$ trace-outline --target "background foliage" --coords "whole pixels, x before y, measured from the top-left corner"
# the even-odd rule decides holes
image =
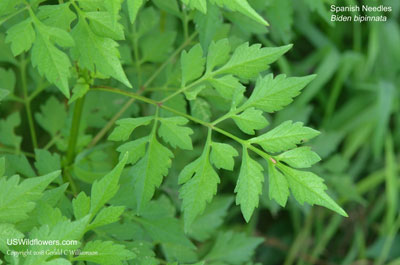
[[[359,1],[271,0],[209,0],[46,1],[1,0],[0,6],[0,263],[9,264],[366,264],[400,264],[399,168],[400,126],[400,56],[399,1],[362,1],[374,5],[382,3],[394,7],[386,23],[330,23],[329,4],[345,2],[353,5]],[[83,245],[63,247],[66,251],[79,247],[86,251],[99,251],[99,256],[53,255],[14,257],[4,254],[9,250],[23,250],[27,247],[6,246],[6,238],[78,239]],[[329,195],[347,211],[348,219],[323,207],[311,207],[303,202],[322,205],[342,214],[347,215],[325,192],[326,188],[317,174],[322,177],[329,188]],[[273,137],[291,133],[302,135],[289,141],[273,142]],[[48,246],[31,246],[31,251],[51,250]],[[307,173],[292,168],[307,168],[318,162]],[[305,146],[292,149],[309,138]],[[278,155],[274,153],[293,149]]]

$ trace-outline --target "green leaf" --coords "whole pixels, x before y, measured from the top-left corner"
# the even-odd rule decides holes
[[[5,98],[10,94],[10,92],[4,89],[1,89],[0,87],[0,101],[1,101]]]
[[[203,56],[203,51],[200,44],[197,44],[188,51],[190,52],[183,51],[181,55],[182,82],[182,87],[186,85],[189,82],[194,80],[198,78],[203,74],[206,60]]]
[[[165,142],[169,143],[173,148],[179,147],[179,148],[187,150],[193,150],[192,142],[190,136],[193,132],[193,130],[187,127],[183,127],[183,125],[188,124],[188,119],[181,117],[172,117],[170,118],[163,118],[159,120],[161,124],[158,131],[159,136],[163,138]]]
[[[207,13],[207,1],[205,0],[181,0],[182,2],[188,6],[193,9],[196,9],[202,12],[203,13]]]
[[[172,31],[166,31],[162,32],[159,32],[155,34],[149,34],[144,37],[140,42],[140,48],[142,56],[141,61],[144,62],[164,62],[167,58],[169,54],[172,50],[173,46],[176,36],[176,32]]]
[[[127,163],[130,164],[134,164],[141,158],[145,155],[146,151],[146,144],[148,143],[149,139],[148,137],[144,137],[142,138],[128,142],[122,145],[117,148],[117,151],[120,152],[120,160],[127,151],[128,153],[128,158]]]
[[[84,217],[89,214],[91,205],[91,202],[90,197],[87,196],[84,192],[80,192],[77,197],[72,200],[73,212],[76,219],[78,220]]]
[[[176,16],[180,18],[182,16],[180,10],[179,11],[179,6],[177,0],[153,0],[152,2],[160,9],[165,11]]]
[[[222,65],[228,62],[228,61],[230,57],[229,55],[231,50],[231,47],[228,39],[223,39],[216,42],[212,41],[209,47],[208,53],[207,56],[207,73],[211,72],[215,69],[214,68]]]
[[[14,56],[16,56],[20,54],[25,51],[29,51],[32,46],[32,45],[35,40],[36,35],[34,30],[32,26],[32,22],[30,18],[27,19],[11,27],[7,32],[6,43],[11,43],[11,49]]]
[[[185,167],[179,176],[179,184],[183,184],[179,191],[181,200],[183,200],[182,207],[184,214],[185,231],[188,231],[191,225],[198,216],[203,213],[206,207],[206,204],[210,202],[217,191],[217,185],[221,182],[218,175],[210,164],[209,157],[210,147],[206,146],[201,157]]]
[[[105,37],[111,38],[115,40],[123,40],[125,39],[124,30],[123,26],[121,24],[117,23],[113,20],[112,15],[108,12],[87,12],[86,15],[90,22],[90,26],[94,33],[100,36]]]
[[[78,24],[73,28],[72,33],[73,38],[75,39],[77,43],[76,47],[72,50],[75,58],[77,59],[80,66],[91,71],[96,71],[104,75],[111,76],[130,88],[132,87],[124,72],[119,58],[120,56],[118,49],[117,50],[118,45],[114,40],[96,35],[90,28],[84,18],[80,18]]]
[[[125,0],[105,0],[104,3],[105,7],[110,15],[111,15],[112,23],[113,26],[116,26],[119,18],[119,13],[121,9],[122,3]]]
[[[265,26],[269,25],[266,20],[262,17],[251,7],[247,1],[248,0],[210,0],[211,3],[214,3],[221,7],[224,6],[232,10],[233,11],[237,11],[248,17]]]
[[[145,156],[132,168],[131,174],[134,179],[135,194],[137,203],[138,211],[140,211],[144,204],[151,200],[154,194],[156,188],[158,188],[161,184],[164,176],[168,175],[168,170],[171,166],[171,158],[173,157],[173,153],[167,148],[160,143],[158,141],[154,133],[150,138]],[[153,166],[155,161],[157,161],[157,166]]]
[[[122,262],[133,259],[136,255],[132,252],[126,249],[124,245],[120,245],[110,241],[99,241],[97,240],[95,241],[88,242],[82,250],[82,254],[78,256],[73,258],[73,260],[78,261],[87,261],[97,263],[103,265],[121,265],[126,263]],[[99,255],[84,255],[84,252],[97,252]]]
[[[111,172],[110,172],[100,180],[93,183],[91,191],[91,206],[90,213],[94,216],[100,209],[106,203],[116,194],[119,188],[119,179],[128,158],[128,154],[125,154],[124,156]]]
[[[164,218],[151,219],[139,218],[136,219],[145,229],[149,234],[154,241],[166,244],[179,246],[183,247],[187,247],[191,249],[196,249],[195,245],[187,238],[183,230],[182,223],[178,219],[170,217],[166,217]]]
[[[0,159],[0,178],[4,176],[5,172],[5,159],[6,158],[2,157]]]
[[[79,78],[77,82],[74,87],[72,92],[73,92],[72,96],[68,102],[69,105],[78,99],[81,98],[89,91],[90,87],[83,78]]]
[[[139,9],[143,6],[144,2],[144,0],[127,0],[128,10],[129,17],[130,21],[132,24],[135,22]]]
[[[244,264],[251,259],[257,246],[263,242],[263,239],[255,237],[249,237],[242,233],[235,233],[231,231],[227,231],[229,232],[219,233],[216,241],[213,247],[210,252],[203,258],[207,261],[220,261],[225,262],[229,264],[237,265]]]
[[[310,167],[321,160],[317,153],[313,152],[310,147],[304,146],[287,151],[277,156],[277,159],[286,163],[290,166],[292,167],[299,168],[308,168]]]
[[[275,166],[274,167],[270,161],[268,161],[269,181],[269,197],[270,199],[274,199],[277,203],[283,207],[285,207],[287,200],[289,196],[289,188],[288,183],[285,177],[286,176],[283,176],[281,172],[277,170]]]
[[[114,141],[126,141],[135,129],[140,126],[144,126],[149,124],[154,118],[154,116],[146,116],[148,117],[132,118],[127,118],[118,120],[116,123],[118,125],[113,131],[108,138],[109,140]]]
[[[232,171],[234,167],[234,157],[238,156],[238,153],[235,148],[228,144],[213,142],[211,145],[212,149],[210,159],[211,157],[211,161],[215,166],[216,168],[221,169],[221,168]]]
[[[64,30],[69,32],[71,28],[70,26],[72,22],[76,19],[76,15],[70,8],[70,2],[66,2],[68,3],[53,5],[41,5],[38,10],[37,17],[45,24],[49,26],[60,28]]]
[[[4,178],[0,178],[0,222],[16,223],[29,218],[28,214],[35,206],[35,202],[41,198],[43,190],[57,177],[60,175],[60,171],[56,171],[45,176],[26,179],[20,183],[20,178],[16,175],[8,179]]]
[[[256,77],[260,72],[264,71],[269,68],[269,64],[273,63],[275,61],[290,49],[293,45],[289,45],[280,47],[263,47],[262,49],[260,44],[256,44],[249,46],[249,42],[247,42],[237,47],[232,56],[226,64],[215,72],[221,74],[232,74],[238,77],[246,79],[250,79]]]
[[[36,158],[35,167],[37,168],[38,172],[40,175],[44,175],[52,172],[61,169],[61,160],[59,154],[55,153],[56,154],[51,154],[49,151],[41,149],[35,149],[35,160]]]
[[[219,227],[223,224],[223,218],[228,214],[228,210],[232,203],[234,199],[230,196],[217,196],[206,208],[203,214],[197,217],[191,226],[189,231],[189,235],[198,241],[202,242],[208,239],[213,236],[214,232],[216,232]]]
[[[209,122],[211,119],[211,108],[208,102],[205,100],[201,98],[197,98],[197,99],[190,102],[191,113],[193,117],[197,118],[206,122]]]
[[[250,222],[249,221],[256,207],[257,209],[259,202],[259,197],[262,192],[262,184],[264,180],[263,169],[261,165],[250,157],[246,148],[243,148],[242,163],[240,170],[239,177],[235,188],[236,198],[236,204],[241,206],[241,210],[246,222]]]
[[[50,36],[48,31],[55,28],[46,27],[43,25],[38,28],[36,38],[32,50],[32,65],[38,68],[40,75],[45,76],[48,81],[56,85],[68,99],[70,94],[68,80],[70,76],[70,70],[71,64],[69,59],[67,55],[56,47],[50,40]],[[65,31],[59,29],[53,31],[54,35],[53,37],[60,32],[64,32],[69,36]],[[57,43],[59,44],[60,39],[56,39]],[[66,45],[71,44],[67,41]]]
[[[294,123],[291,121],[286,121],[275,128],[264,134],[260,136],[250,139],[249,142],[259,144],[265,151],[270,152],[278,152],[288,150],[295,147],[302,142],[313,138],[320,134],[319,132],[313,129],[307,127],[303,127],[303,123],[299,122]]]
[[[119,221],[120,217],[126,208],[123,206],[111,206],[109,207],[103,208],[97,215],[93,222],[89,225],[88,230],[89,230],[102,226],[113,223]]]
[[[229,100],[233,100],[231,99],[233,98],[235,93],[239,93],[243,94],[245,90],[245,87],[240,83],[238,79],[231,75],[225,75],[225,76],[218,78],[213,78],[209,80],[210,83],[216,90],[220,95]]]
[[[40,126],[49,133],[53,137],[64,128],[67,118],[67,113],[64,105],[60,102],[52,95],[45,103],[40,106],[41,112],[35,114],[35,117]]]
[[[11,146],[16,147],[18,150],[22,141],[22,137],[16,135],[14,131],[16,127],[20,125],[21,122],[19,113],[17,112],[13,112],[15,113],[9,115],[6,119],[2,120],[0,120],[0,142],[5,145],[7,146]]]
[[[43,265],[71,265],[71,262],[67,260],[62,258],[57,258],[59,259],[54,259],[50,261],[44,263]]]
[[[308,76],[304,77],[294,77],[288,78],[284,75],[279,75],[274,79],[272,74],[265,77],[258,79],[254,91],[247,102],[243,105],[247,107],[252,106],[270,113],[280,110],[286,106],[293,102],[293,98],[299,95],[301,90],[315,78],[315,75]]]
[[[13,94],[14,92],[16,81],[16,77],[14,72],[12,68],[5,70],[7,69],[0,68],[0,92],[0,99],[1,97],[1,93],[3,93],[3,97],[4,99],[7,95],[8,94]]]
[[[17,230],[14,225],[5,223],[0,223],[0,251],[4,253],[9,249],[9,247],[7,243],[7,240],[12,239],[19,239],[24,238],[24,234]]]
[[[22,154],[18,155],[14,155],[9,154],[5,155],[7,167],[6,168],[6,175],[11,176],[15,174],[16,173],[22,174],[24,176],[31,178],[36,177],[36,175],[29,162],[25,155]]]
[[[196,25],[196,29],[199,34],[199,40],[202,47],[205,52],[207,52],[212,41],[216,35],[218,31],[222,25],[223,19],[219,8],[214,5],[208,5],[208,9],[206,15],[200,12],[196,12],[194,17],[194,21]]]
[[[283,165],[282,164],[279,168],[285,176],[289,185],[291,191],[296,200],[301,204],[308,203],[311,205],[317,204],[318,205],[323,206],[336,212],[343,216],[348,217],[347,213],[333,200],[329,196],[325,191],[327,188],[325,184],[323,179],[311,172],[301,171],[293,169]]]
[[[247,109],[239,115],[236,115],[232,117],[232,118],[238,127],[244,132],[248,134],[253,135],[255,134],[255,130],[259,130],[264,128],[269,124],[267,120],[263,115],[263,112],[252,107]]]

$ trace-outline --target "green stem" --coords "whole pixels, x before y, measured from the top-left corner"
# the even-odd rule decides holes
[[[139,95],[135,93],[122,90],[114,88],[101,86],[103,87],[93,87],[93,90],[97,90],[109,92],[124,95],[149,104],[156,106],[173,113],[179,116],[184,117],[191,121],[209,128],[210,129],[215,131],[232,139],[242,145],[246,147],[267,160],[271,160],[274,164],[279,163],[274,157],[268,154],[256,147],[252,145],[247,141],[240,138],[220,128],[216,127],[212,124],[199,119],[185,113],[180,112],[172,108],[161,103],[146,97]]]
[[[0,152],[8,153],[13,154],[17,154],[21,153],[26,156],[29,157],[35,158],[35,154],[27,152],[21,150],[17,150],[10,148],[2,146],[0,146]]]
[[[25,106],[28,122],[32,141],[32,146],[33,144],[34,149],[38,148],[36,133],[31,110],[31,106],[28,94],[28,89],[26,75],[26,61],[24,55],[21,55],[22,61],[21,59],[20,65],[21,79],[23,92],[24,96]]]
[[[15,16],[28,9],[28,6],[25,6],[14,13],[9,15],[3,19],[1,20],[0,21],[0,26],[7,21]]]
[[[190,44],[192,40],[196,37],[198,33],[196,32],[195,32],[179,47],[176,50],[162,65],[158,68],[148,80],[144,83],[143,87],[146,88],[151,84],[154,80],[162,71],[186,46]]]
[[[66,159],[66,166],[68,166],[72,164],[74,160],[76,153],[76,147],[78,139],[80,123],[83,109],[84,101],[85,97],[80,97],[76,102],[74,108],[73,118],[70,133],[68,147]]]

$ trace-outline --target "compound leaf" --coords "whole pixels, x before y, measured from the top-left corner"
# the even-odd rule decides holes
[[[178,146],[179,148],[187,150],[192,150],[193,148],[191,139],[189,135],[193,134],[193,130],[187,127],[181,126],[188,123],[188,119],[181,117],[173,117],[169,118],[163,118],[159,120],[161,124],[158,131],[159,136],[161,137],[174,148]]]

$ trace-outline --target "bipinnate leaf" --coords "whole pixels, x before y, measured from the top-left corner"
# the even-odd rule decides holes
[[[119,188],[119,179],[122,172],[126,163],[128,158],[127,152],[112,171],[99,180],[97,180],[93,183],[91,191],[91,205],[90,212],[92,216],[93,216],[116,194]]]
[[[32,45],[35,40],[36,35],[32,25],[32,21],[29,17],[28,19],[22,21],[17,24],[13,25],[7,32],[6,43],[11,43],[11,49],[14,56],[18,55],[25,51],[29,51]]]
[[[19,176],[15,175],[9,178],[0,178],[0,223],[15,223],[29,218],[28,213],[34,209],[36,201],[40,199],[45,188],[56,178],[60,175],[60,171],[57,171],[41,177],[35,177],[27,179],[21,182]]]
[[[299,95],[301,90],[315,78],[315,75],[308,76],[302,77],[290,77],[288,78],[284,75],[278,75],[274,79],[272,73],[264,77],[260,77],[257,81],[256,86],[252,94],[249,99],[244,105],[244,106],[248,107],[252,106],[267,112],[272,113],[278,111],[282,109],[286,106],[293,102],[293,98]]]
[[[196,79],[200,77],[204,71],[206,59],[203,56],[203,51],[200,44],[197,44],[188,51],[190,52],[183,51],[181,56],[182,82],[182,86],[186,85],[187,83]]]
[[[315,174],[311,172],[296,170],[281,164],[279,168],[286,178],[292,193],[295,198],[300,204],[304,204],[306,202],[312,205],[316,204],[317,205],[323,206],[334,211],[343,216],[348,217],[347,213],[331,198],[329,196],[325,191],[327,188],[325,184],[323,179],[319,177]]]
[[[104,75],[111,76],[130,88],[132,87],[124,72],[119,58],[120,56],[118,49],[118,43],[113,40],[114,39],[99,36],[93,32],[84,18],[80,18],[78,23],[73,29],[71,33],[74,39],[80,43],[72,50],[74,56],[78,61],[80,67],[85,68],[91,71],[96,71]]]
[[[149,139],[148,145],[146,153],[134,166],[131,171],[134,181],[134,196],[136,196],[138,211],[140,212],[145,203],[149,202],[153,196],[156,188],[158,188],[161,184],[164,176],[166,176],[171,165],[173,154],[170,150],[161,144],[157,139],[155,134],[152,134]]]
[[[94,241],[88,242],[82,250],[82,252],[97,252],[97,255],[80,255],[72,259],[78,261],[85,261],[92,262],[103,265],[120,265],[125,264],[124,261],[130,260],[136,257],[134,253],[127,249],[126,249],[124,245],[115,244],[114,242],[110,241],[101,241],[98,240]]]
[[[132,118],[127,118],[118,120],[116,123],[118,125],[113,131],[108,138],[109,140],[116,141],[126,141],[135,129],[140,126],[144,126],[149,124],[154,118],[153,116],[146,116],[148,117]]]
[[[308,168],[310,167],[321,160],[317,153],[313,152],[310,147],[306,146],[302,146],[304,147],[299,147],[285,152],[276,157],[279,161],[283,161],[284,162],[290,166],[296,168]]]
[[[224,262],[228,264],[239,265],[244,264],[251,259],[254,254],[256,248],[263,242],[262,238],[253,237],[249,237],[243,233],[237,233],[232,231],[228,231],[219,233],[215,243],[211,250],[204,258],[207,261],[215,261]]]
[[[201,157],[191,163],[184,168],[179,176],[179,184],[183,184],[179,191],[181,200],[183,200],[182,207],[184,214],[184,219],[185,231],[188,231],[191,225],[198,215],[200,215],[205,210],[206,204],[210,202],[217,191],[217,185],[221,182],[217,173],[216,173],[209,160],[209,146],[206,146]]]
[[[249,142],[259,144],[265,151],[270,152],[276,152],[285,151],[290,149],[296,147],[296,145],[313,138],[320,134],[319,132],[315,130],[308,127],[304,127],[302,122],[298,122],[294,123],[291,121],[286,121],[281,124],[275,128],[260,136],[250,139]]]
[[[182,149],[189,150],[193,150],[192,142],[190,136],[194,131],[188,127],[182,126],[188,123],[188,119],[181,117],[171,117],[169,118],[160,118],[160,126],[158,132],[159,136],[163,138],[165,142],[169,143],[173,148],[178,147]]]
[[[288,183],[285,177],[281,172],[277,170],[275,166],[269,160],[268,164],[269,182],[269,197],[270,199],[274,199],[277,203],[283,207],[285,207],[286,204],[289,196],[289,194],[290,196]]]
[[[230,145],[228,144],[222,143],[212,142],[211,147],[211,154],[210,158],[212,163],[214,164],[216,168],[220,169],[222,168],[228,170],[233,170],[234,166],[234,157],[238,156],[238,154],[237,150]]]
[[[263,115],[263,112],[252,107],[245,110],[245,111],[238,115],[234,115],[232,118],[238,127],[244,132],[248,134],[253,135],[255,134],[255,130],[263,129],[264,128],[269,124],[267,120]]]
[[[240,205],[242,213],[246,221],[248,223],[256,207],[257,208],[259,204],[259,197],[262,192],[262,184],[264,180],[263,169],[261,165],[256,161],[250,157],[246,148],[243,148],[242,163],[240,170],[239,177],[235,188],[236,198],[236,204]]]
[[[249,79],[256,77],[260,72],[264,71],[269,68],[269,65],[275,61],[290,49],[293,45],[289,45],[280,47],[264,47],[262,48],[260,44],[254,44],[250,46],[248,42],[247,42],[236,48],[228,62],[215,72],[218,74],[232,74],[240,78]]]

